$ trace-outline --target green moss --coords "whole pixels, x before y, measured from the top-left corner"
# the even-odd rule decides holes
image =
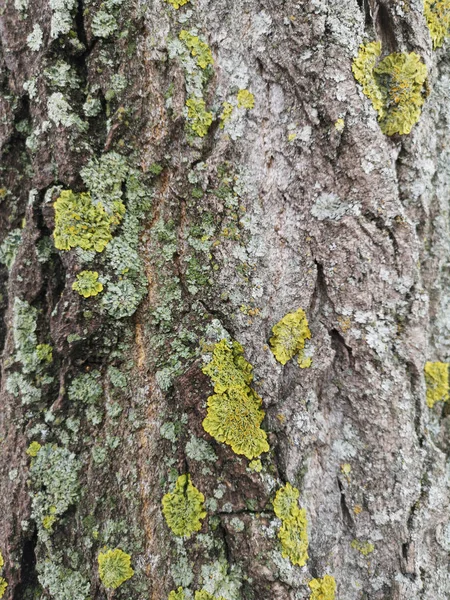
[[[213,65],[213,58],[209,46],[198,37],[185,30],[182,30],[179,35],[179,39],[185,43],[191,54],[196,60],[198,66],[202,69],[206,69],[209,65]]]
[[[335,578],[329,575],[326,575],[322,578],[314,579],[308,582],[308,586],[309,586],[311,590],[311,594],[309,600],[335,600],[336,586]]]
[[[273,503],[275,513],[283,522],[278,534],[282,547],[282,557],[290,559],[293,565],[304,566],[308,558],[308,539],[306,510],[298,508],[298,503],[299,491],[288,483],[278,490]]]
[[[72,289],[76,291],[85,298],[98,295],[103,289],[102,283],[98,281],[99,276],[97,272],[93,271],[85,270],[77,274],[77,279],[72,285]]]
[[[353,540],[351,544],[352,548],[358,551],[364,556],[366,556],[373,552],[375,548],[373,544],[368,541],[362,542],[364,541],[356,540],[357,539]]]
[[[205,101],[202,98],[192,97],[185,102],[188,109],[188,120],[190,129],[198,136],[202,137],[206,136],[213,119],[213,113],[206,111]]]
[[[36,457],[38,453],[41,448],[41,444],[37,441],[33,441],[29,446],[25,453],[32,457]]]
[[[104,586],[108,589],[116,589],[135,574],[130,564],[131,556],[118,548],[113,550],[105,548],[98,555],[99,576]]]
[[[165,1],[174,6],[172,7],[178,10],[181,6],[183,6],[189,2],[191,0],[167,0]]]
[[[89,193],[76,194],[70,190],[63,190],[54,205],[55,213],[55,222],[54,239],[55,247],[60,250],[68,250],[77,247],[87,250],[103,251],[112,238],[112,227],[120,221],[124,213],[124,206],[118,204],[113,215],[109,216],[101,204],[94,204]]]
[[[430,33],[434,49],[442,46],[445,40],[449,36],[450,30],[450,0],[424,0],[424,13]]]
[[[182,587],[178,587],[178,589],[170,592],[169,597],[168,595],[168,600],[185,600],[185,595]]]
[[[426,399],[428,407],[432,408],[437,402],[441,401],[445,402],[449,400],[449,367],[448,363],[438,362],[427,362],[424,367],[426,386]]]
[[[204,495],[193,485],[189,474],[185,474],[178,477],[174,491],[165,495],[162,500],[162,510],[167,523],[173,533],[177,536],[190,538],[191,534],[201,529],[201,520],[206,517],[206,513],[204,509]]]
[[[376,66],[378,60],[381,53],[381,42],[373,42],[365,46],[361,46],[358,54],[353,63],[352,69],[356,80],[362,85],[364,94],[370,98],[375,109],[378,113],[378,119],[382,132],[387,135],[392,135],[398,133],[402,135],[409,134],[412,128],[419,120],[426,93],[425,86],[427,75],[427,69],[420,56],[413,52],[409,53],[393,53],[388,55]]]
[[[244,358],[242,346],[237,341],[229,342],[223,339],[214,346],[212,361],[203,368],[203,372],[211,377],[216,394],[209,397],[207,402],[208,410],[207,415],[203,422],[204,430],[218,441],[228,444],[236,454],[244,454],[247,458],[252,459],[269,450],[266,433],[259,427],[266,414],[261,409],[262,400],[259,396],[250,386],[253,379],[252,366]]]
[[[252,93],[245,89],[240,89],[237,95],[238,108],[253,109],[255,105],[255,101],[254,96]]]
[[[311,338],[311,334],[308,326],[308,322],[304,310],[300,308],[296,311],[286,315],[272,328],[273,336],[270,340],[270,346],[275,357],[283,366],[296,355],[298,355],[298,363],[301,368],[305,368],[311,366],[311,359],[304,356],[304,351],[305,341]]]

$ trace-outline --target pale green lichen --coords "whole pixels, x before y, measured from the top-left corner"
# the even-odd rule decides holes
[[[213,65],[213,60],[211,51],[207,43],[203,42],[198,36],[192,34],[188,31],[182,30],[179,35],[179,39],[184,42],[201,69],[206,69],[209,65]]]
[[[101,382],[101,377],[99,371],[93,369],[93,371],[80,375],[73,379],[68,389],[68,397],[71,402],[79,401],[89,405],[94,404],[103,396],[103,388]]]
[[[210,376],[213,383],[216,394],[209,397],[207,402],[208,410],[207,415],[203,422],[204,430],[218,441],[228,444],[236,454],[244,454],[247,458],[252,459],[269,450],[266,432],[259,427],[266,414],[261,409],[262,401],[258,394],[250,387],[253,379],[252,366],[245,360],[242,346],[236,341],[230,342],[224,339],[214,346],[212,360],[202,369],[204,373]]]
[[[62,34],[64,35],[69,33],[72,27],[73,15],[77,7],[77,0],[49,0],[50,8],[52,9],[51,26],[51,37],[54,39]]]
[[[4,264],[9,270],[11,269],[18,251],[19,246],[21,242],[22,234],[22,229],[14,229],[10,231],[0,246],[0,263]]]
[[[64,127],[71,127],[75,126],[80,132],[86,131],[87,127],[86,123],[77,115],[72,110],[70,105],[61,92],[55,92],[48,97],[47,104],[48,117],[57,126],[61,125]]]
[[[238,108],[253,109],[255,105],[255,100],[254,96],[251,92],[246,89],[242,89],[238,91],[237,98],[238,104]]]
[[[424,13],[430,33],[434,49],[442,46],[445,40],[449,36],[450,30],[450,0],[424,0]]]
[[[197,136],[202,137],[206,136],[213,119],[213,113],[207,111],[205,102],[202,98],[194,97],[190,97],[186,102],[188,122],[190,128]]]
[[[32,518],[37,522],[38,532],[42,528],[47,530],[51,528],[55,521],[66,512],[69,507],[76,502],[79,496],[78,473],[80,465],[75,455],[65,448],[59,447],[53,444],[46,444],[40,448],[32,462],[30,468]]]
[[[80,272],[77,276],[76,281],[72,285],[72,289],[76,291],[85,298],[98,295],[103,289],[102,283],[98,281],[99,276],[97,272],[85,270]]]
[[[309,600],[335,600],[336,588],[336,583],[334,577],[326,575],[322,578],[313,579],[307,583],[311,590],[311,594]]]
[[[90,193],[75,193],[70,190],[63,190],[54,205],[55,217],[54,241],[56,249],[67,250],[77,247],[87,250],[103,251],[112,238],[112,228],[122,219],[125,209],[122,203],[117,202],[114,213],[110,216],[106,212],[104,208],[100,203],[94,205]]]
[[[311,333],[309,329],[307,317],[304,310],[300,308],[296,311],[286,315],[272,328],[273,336],[270,340],[270,347],[277,361],[284,365],[297,354],[298,356],[298,363],[301,368],[308,368],[311,364],[312,360],[304,355],[305,341],[311,338]]]
[[[88,579],[79,572],[61,565],[47,558],[43,563],[38,563],[37,567],[39,582],[52,598],[60,600],[88,600],[90,589],[90,584]]]
[[[134,575],[134,572],[130,564],[131,560],[131,556],[120,549],[119,548],[111,549],[104,548],[98,555],[98,561],[99,575],[102,582],[106,588],[115,590]]]
[[[282,548],[282,554],[283,558],[289,558],[292,564],[300,566],[304,566],[308,558],[308,539],[306,509],[300,509],[298,505],[299,491],[288,483],[278,490],[273,503],[276,516],[281,519],[282,525],[278,533]]]
[[[441,401],[445,402],[449,400],[449,367],[448,363],[438,362],[427,362],[424,369],[426,385],[426,401],[429,408],[433,408],[436,403]]]
[[[383,133],[387,135],[393,135],[397,133],[401,135],[409,134],[412,128],[419,120],[426,93],[425,84],[427,77],[427,69],[420,56],[413,52],[409,53],[392,53],[387,56],[376,65],[381,54],[381,42],[373,42],[365,46],[361,46],[357,57],[354,59],[352,69],[356,80],[362,85],[364,94],[369,98],[378,114],[379,125]]]
[[[32,32],[27,36],[27,45],[33,52],[39,51],[42,46],[43,42],[43,31],[39,24],[34,24]]]
[[[204,507],[205,496],[192,484],[190,474],[185,474],[178,477],[176,482],[174,491],[163,496],[162,503],[162,510],[167,523],[173,533],[177,536],[189,538],[195,532],[200,530],[202,526],[201,521],[207,516]]]

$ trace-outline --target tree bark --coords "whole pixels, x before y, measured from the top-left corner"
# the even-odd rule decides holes
[[[178,7],[174,0],[2,0],[0,7],[0,234],[1,282],[0,543],[7,600],[165,599],[181,586],[187,599],[203,590],[224,600],[316,600],[309,582],[331,575],[340,600],[443,600],[450,597],[449,418],[445,401],[427,406],[424,364],[450,362],[449,98],[450,62],[445,46],[434,51],[420,0],[240,0],[192,0]],[[269,449],[252,461],[207,433],[203,427],[214,382],[203,370],[219,340],[237,341],[253,371],[252,389],[261,397]],[[353,76],[352,64],[361,43],[380,40],[384,53],[416,52],[428,69],[428,95],[411,134],[386,136],[380,129],[377,114]],[[278,535],[283,523],[274,512],[274,495],[288,482],[301,493],[298,507],[306,510],[309,558],[304,565],[292,564]],[[205,499],[201,529],[188,537],[175,536],[162,513],[162,499],[185,472]],[[282,366],[271,351],[272,329],[285,315],[304,309],[311,334],[304,350],[312,365],[301,369],[294,358]],[[113,591],[99,574],[98,554],[115,548],[130,555],[134,574]],[[85,193],[99,220],[87,238],[73,218],[63,242],[58,234],[71,217],[59,201],[69,189],[78,203]],[[102,288],[85,297],[76,288],[84,271],[96,274]],[[90,245],[103,231],[105,248]]]

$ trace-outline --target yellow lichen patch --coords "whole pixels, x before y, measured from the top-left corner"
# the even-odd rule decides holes
[[[36,457],[38,453],[41,448],[42,447],[40,443],[36,441],[33,441],[29,446],[27,450],[26,449],[26,454],[30,456],[31,457]],[[0,566],[1,568],[1,563]]]
[[[178,589],[174,590],[169,593],[168,600],[185,600],[185,595],[182,587],[178,587]]]
[[[449,36],[450,32],[450,0],[424,0],[424,13],[430,33],[434,49],[443,45],[445,38]]]
[[[2,569],[4,565],[4,561],[2,553],[0,551],[0,569]]]
[[[183,6],[189,2],[191,0],[167,0],[165,1],[172,5],[172,7],[178,10],[181,6]]]
[[[232,104],[228,102],[223,102],[222,107],[222,112],[220,116],[220,128],[223,129],[225,125],[231,118],[234,108]]]
[[[363,556],[367,556],[373,552],[375,548],[373,544],[368,541],[364,541],[356,540],[357,539],[353,540],[351,544],[352,548],[356,550],[362,554]]]
[[[202,591],[196,591],[195,594],[195,599],[193,600],[225,600],[225,598],[221,596],[215,596],[211,594],[205,590],[200,590]]]
[[[179,39],[185,43],[191,54],[196,60],[198,66],[202,69],[206,69],[209,65],[213,65],[213,59],[211,51],[207,43],[204,42],[198,37],[185,30],[182,30],[179,35]]]
[[[253,94],[249,91],[245,89],[238,90],[237,98],[238,104],[238,108],[253,109],[255,105],[255,99]]]
[[[305,509],[300,509],[298,505],[299,491],[288,483],[278,490],[273,503],[275,513],[283,522],[278,534],[282,547],[282,556],[289,559],[293,565],[304,566],[308,558],[308,545],[307,518]]]
[[[165,495],[162,500],[162,510],[167,523],[170,528],[176,536],[185,537],[189,538],[192,533],[200,530],[202,525],[201,520],[206,517],[206,512],[204,509],[204,495],[193,485],[189,474],[185,474],[178,477],[174,491]]]
[[[130,565],[131,557],[130,555],[117,548],[113,550],[105,548],[98,555],[99,576],[104,586],[108,589],[116,589],[135,574]]]
[[[311,590],[311,594],[309,600],[335,600],[336,586],[335,578],[329,575],[326,575],[322,578],[318,578],[311,580],[308,584]]]
[[[337,132],[338,131],[341,134],[345,127],[345,123],[344,119],[340,118],[335,122],[334,126]]]
[[[2,577],[0,577],[0,598],[2,598],[4,596],[6,589],[8,585],[7,581]]]
[[[296,311],[286,315],[272,328],[273,336],[270,340],[270,346],[275,357],[283,366],[296,355],[298,355],[298,363],[301,368],[308,368],[311,364],[311,359],[304,356],[304,352],[305,340],[310,339],[311,335],[308,325],[308,322],[304,310],[300,308]]]
[[[98,281],[99,276],[97,272],[86,270],[80,272],[77,276],[76,281],[72,285],[72,289],[77,292],[85,298],[95,296],[100,293],[103,289],[102,283]]]
[[[426,93],[427,69],[420,56],[413,52],[409,53],[391,53],[378,63],[381,52],[381,42],[373,42],[359,48],[359,52],[353,63],[352,68],[355,79],[362,85],[363,92],[372,102],[374,108],[377,112],[379,124],[383,133],[387,135],[393,135],[397,133],[401,135],[409,134],[412,128],[419,120]]]
[[[427,362],[424,367],[426,386],[426,399],[428,407],[432,408],[437,402],[442,401],[444,402],[449,400],[449,367],[448,363],[438,362]]]
[[[205,137],[213,120],[213,113],[207,111],[205,102],[202,98],[190,97],[186,102],[188,120],[190,129],[199,137]]]
[[[266,433],[260,427],[265,415],[261,407],[262,401],[260,397],[250,386],[253,379],[252,367],[244,358],[242,346],[237,342],[229,342],[223,339],[214,346],[212,361],[203,368],[203,372],[211,377],[216,394],[209,397],[207,402],[208,410],[207,415],[203,422],[204,430],[218,441],[230,445],[233,451],[252,459],[269,450]]]

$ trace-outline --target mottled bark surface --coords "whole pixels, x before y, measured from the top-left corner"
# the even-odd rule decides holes
[[[97,555],[104,546],[129,552],[135,575],[116,590],[114,600],[165,600],[171,590],[183,585],[188,595],[203,588],[228,600],[307,600],[310,579],[334,575],[340,600],[443,600],[450,596],[449,418],[444,404],[425,405],[424,362],[450,360],[449,225],[449,59],[445,49],[433,51],[420,0],[361,1],[355,0],[196,0],[177,10],[163,0],[68,1],[0,0],[0,243],[17,229],[9,266],[1,265],[2,354],[0,432],[0,551],[5,559],[6,599],[98,600],[110,598],[98,577]],[[201,427],[212,385],[201,369],[205,352],[226,334],[243,345],[246,359],[254,366],[254,387],[262,398],[270,452],[261,456],[262,471],[249,470],[247,459],[212,439]],[[97,169],[101,183],[111,177],[129,212],[138,214],[132,246],[118,246],[116,255],[54,248],[54,203],[62,190],[87,191],[81,169],[102,156],[117,158]],[[350,71],[360,42],[381,39],[384,52],[417,52],[428,66],[430,91],[420,120],[410,135],[387,137],[380,130],[375,112]],[[281,554],[272,502],[277,489],[288,481],[300,490],[300,506],[307,510],[310,545],[307,566],[294,566]],[[186,471],[205,496],[208,515],[199,533],[186,540],[173,536],[161,513],[161,498]],[[313,366],[301,370],[294,359],[282,368],[268,347],[272,327],[288,312],[305,309],[312,335],[307,348]],[[64,483],[76,473],[73,489],[62,483],[63,505],[51,524],[31,509],[50,489],[32,469],[26,449],[33,440],[59,449],[62,458],[50,467]],[[200,90],[214,121],[203,139],[189,132],[185,104],[193,89]],[[182,28],[200,36],[211,47],[214,63],[207,78],[177,38]],[[85,299],[71,288],[77,273],[89,269],[99,273],[106,286],[101,294]],[[51,344],[53,360],[26,367],[33,344]],[[136,267],[132,288],[121,288],[113,308],[103,300],[110,286],[126,279]],[[20,349],[18,306],[26,306],[29,343]],[[98,392],[75,394],[72,381],[90,374]],[[236,108],[236,93],[244,88],[255,95],[254,109]],[[222,102],[234,104],[232,118],[221,127]],[[112,236],[126,238],[119,224]]]

